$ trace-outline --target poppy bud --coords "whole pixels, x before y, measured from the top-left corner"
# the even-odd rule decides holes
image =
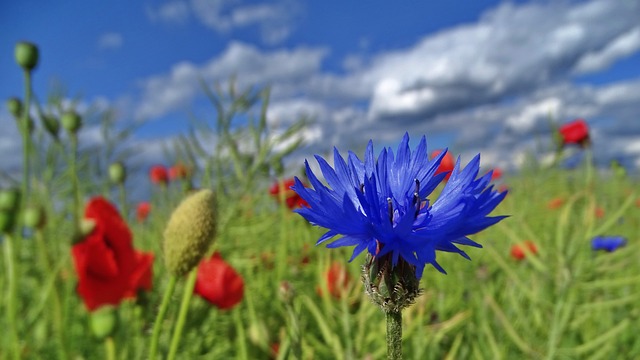
[[[7,189],[0,191],[0,210],[12,211],[16,210],[20,202],[20,198],[21,198],[19,189]]]
[[[15,49],[15,59],[19,66],[21,66],[24,70],[29,71],[33,70],[38,64],[39,52],[37,46],[32,43],[28,42],[17,42]]]
[[[82,120],[80,116],[74,111],[68,111],[63,114],[61,118],[61,122],[63,127],[70,133],[76,134],[80,128],[82,124]]]
[[[6,104],[9,111],[14,117],[18,118],[22,116],[22,103],[19,98],[13,97],[9,99],[8,99]]]
[[[95,336],[99,339],[103,339],[113,334],[114,331],[117,325],[117,318],[114,307],[110,306],[103,306],[98,309],[90,313],[90,327],[93,334]]]
[[[111,164],[108,171],[109,171],[109,176],[112,183],[117,184],[122,184],[125,182],[126,178],[126,169],[122,163],[118,162]]]
[[[48,133],[55,138],[59,137],[58,136],[60,125],[58,119],[52,116],[48,115],[44,115],[42,119],[43,124]]]
[[[39,206],[35,207],[30,207],[25,210],[23,216],[23,222],[25,226],[32,228],[38,229],[42,229],[46,224],[46,214],[42,207]]]
[[[173,212],[164,231],[164,248],[165,263],[170,272],[177,276],[181,276],[187,273],[196,266],[205,254],[215,235],[217,215],[215,194],[211,190],[205,189],[192,194],[184,199]]]

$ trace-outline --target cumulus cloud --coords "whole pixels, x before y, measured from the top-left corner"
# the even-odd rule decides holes
[[[182,1],[178,0],[167,3],[156,8],[147,8],[148,17],[154,21],[162,21],[172,23],[183,23],[192,16],[206,26],[219,33],[225,34],[237,29],[255,26],[259,28],[263,41],[269,44],[279,43],[289,37],[293,29],[295,17],[300,13],[300,4],[293,0],[281,0],[264,4],[245,4],[240,0],[198,0]]]
[[[113,32],[109,32],[111,33],[106,33],[100,36],[98,40],[98,47],[101,49],[116,49],[121,47],[123,43],[123,38],[121,34]]]
[[[272,99],[269,120],[273,124],[286,124],[302,113],[316,119],[314,127],[308,131],[309,151],[320,151],[335,144],[342,148],[365,143],[370,137],[384,142],[395,142],[405,133],[445,133],[454,141],[453,148],[464,155],[480,151],[484,153],[483,161],[505,167],[519,167],[526,152],[537,151],[541,159],[550,149],[551,121],[563,122],[579,117],[586,118],[594,129],[594,147],[605,146],[622,136],[627,139],[614,149],[633,159],[640,157],[633,142],[640,140],[628,134],[640,133],[640,79],[598,86],[578,85],[572,82],[575,76],[599,72],[640,49],[640,1],[623,1],[592,0],[581,2],[535,2],[523,4],[504,3],[482,15],[478,21],[428,35],[412,46],[369,56],[348,54],[343,60],[345,73],[337,74],[323,70],[323,61],[332,54],[325,48],[315,47],[263,50],[251,45],[233,42],[218,56],[203,64],[183,63],[175,65],[170,72],[140,81],[142,95],[136,116],[152,118],[191,104],[200,93],[198,78],[209,82],[223,82],[235,74],[240,86],[256,84],[272,85]],[[191,6],[209,6],[209,22],[221,32],[252,24],[258,24],[273,16],[269,9],[239,2],[201,0]],[[611,148],[598,151],[597,160],[603,163],[614,155]]]

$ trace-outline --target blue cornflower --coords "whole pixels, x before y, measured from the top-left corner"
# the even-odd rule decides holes
[[[462,170],[459,158],[450,177],[436,201],[432,203],[428,197],[448,173],[435,174],[446,151],[442,152],[432,160],[428,160],[426,141],[424,135],[417,148],[412,152],[409,146],[409,135],[405,133],[395,155],[390,147],[383,149],[378,157],[374,157],[373,142],[369,141],[363,162],[351,151],[346,160],[334,148],[334,169],[321,156],[315,156],[328,187],[319,180],[305,160],[306,172],[313,189],[307,188],[296,178],[293,188],[310,206],[295,210],[313,225],[324,227],[329,230],[318,240],[320,244],[339,235],[343,236],[328,244],[329,248],[355,246],[350,261],[365,250],[374,258],[390,255],[393,268],[402,260],[415,268],[415,278],[421,278],[425,265],[430,264],[442,273],[446,273],[436,260],[436,251],[455,252],[468,259],[468,255],[455,245],[482,246],[467,237],[501,221],[505,216],[488,217],[489,213],[504,199],[506,192],[498,193],[490,184],[492,172],[477,178],[479,170],[479,154]]]
[[[592,249],[595,251],[599,250],[603,250],[611,252],[617,249],[626,245],[626,239],[620,236],[610,236],[608,237],[594,237],[591,242],[592,244]]]

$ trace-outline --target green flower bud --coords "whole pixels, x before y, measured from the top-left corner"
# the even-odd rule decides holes
[[[170,272],[177,276],[181,276],[187,273],[197,265],[206,252],[214,238],[216,230],[217,211],[215,194],[210,190],[200,190],[185,198],[172,213],[164,232],[164,242],[163,246],[165,263]]]
[[[63,127],[70,133],[75,134],[80,129],[82,124],[82,120],[80,116],[74,111],[68,111],[63,114],[61,118],[61,122]]]
[[[32,228],[41,229],[46,225],[46,214],[43,208],[39,206],[35,207],[30,207],[26,209],[23,214],[23,224],[28,227]]]
[[[48,115],[44,115],[42,119],[43,124],[48,133],[55,138],[57,138],[59,133],[60,125],[59,120],[55,117]]]
[[[11,212],[15,211],[19,207],[21,195],[18,189],[12,188],[14,189],[6,189],[0,191],[0,210],[5,210]]]
[[[16,220],[15,211],[0,210],[0,234],[4,234],[11,233],[13,230]]]
[[[123,184],[126,179],[126,169],[122,163],[118,162],[111,164],[108,171],[109,171],[109,177],[112,183],[119,184]]]
[[[95,336],[99,339],[104,339],[109,336],[113,334],[116,328],[117,324],[117,316],[115,312],[115,308],[111,306],[103,306],[98,309],[90,314],[90,327],[93,334]]]
[[[13,98],[8,99],[6,104],[9,111],[14,117],[19,118],[22,116],[22,108],[23,108],[21,100],[15,97],[11,97]]]
[[[15,57],[16,61],[24,70],[29,71],[33,70],[38,64],[39,52],[37,46],[32,43],[28,42],[17,42],[15,49]]]

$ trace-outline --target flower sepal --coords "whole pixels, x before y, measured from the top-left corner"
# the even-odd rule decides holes
[[[419,286],[420,281],[416,276],[416,268],[401,258],[394,267],[392,263],[392,254],[389,253],[382,256],[367,256],[367,262],[363,265],[362,278],[365,288],[367,294],[373,303],[380,307],[385,313],[394,312],[399,312],[403,309],[415,303],[415,299],[423,293]]]

